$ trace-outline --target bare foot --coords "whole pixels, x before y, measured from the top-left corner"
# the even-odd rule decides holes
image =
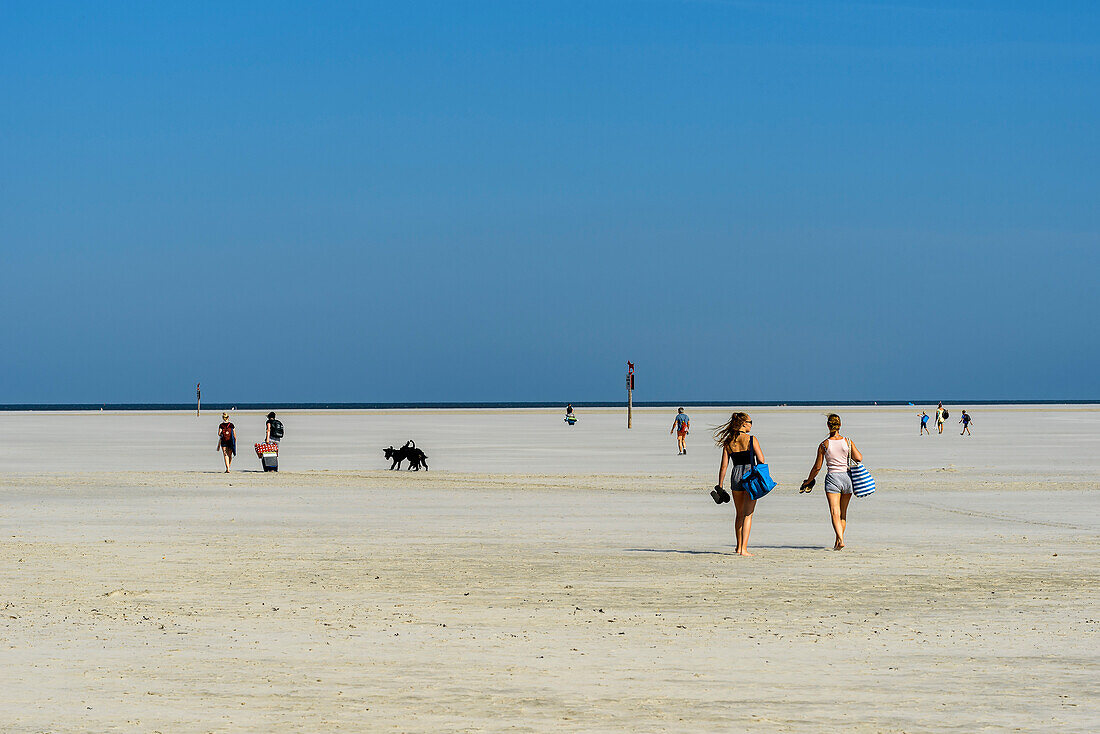
[[[756,554],[751,553],[746,550],[744,551],[740,551],[739,550],[738,555],[745,556],[753,556]]]
[[[844,549],[845,545],[842,541],[838,540],[835,544],[834,546],[834,550],[839,550]]]

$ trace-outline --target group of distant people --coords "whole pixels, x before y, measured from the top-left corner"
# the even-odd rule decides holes
[[[752,417],[743,412],[734,412],[726,424],[714,431],[715,442],[722,450],[717,483],[710,495],[717,505],[732,501],[735,509],[736,554],[747,556],[754,555],[748,552],[748,541],[756,500],[740,488],[741,480],[753,470],[754,465],[766,463],[761,446],[752,434]],[[853,462],[863,462],[862,454],[852,441],[840,434],[841,420],[838,414],[827,415],[828,436],[818,445],[815,461],[807,477],[801,484],[800,493],[811,492],[816,483],[816,478],[823,466],[827,469],[824,487],[835,537],[834,550],[843,549],[848,507],[853,495],[853,487],[849,469]],[[218,449],[224,457],[225,472],[229,474],[236,451],[236,430],[228,412],[223,412],[218,431]],[[669,431],[676,436],[679,456],[687,454],[686,439],[690,430],[690,418],[680,406]],[[283,438],[284,428],[274,412],[268,412],[265,428],[265,443],[277,443]],[[941,435],[949,412],[940,401],[934,413],[938,431]],[[970,435],[971,416],[964,409],[960,421],[963,427],[962,435]],[[928,413],[921,411],[921,435],[930,434]],[[566,408],[566,420],[572,426],[577,420],[572,404]],[[730,493],[722,487],[728,470],[730,474]]]
[[[235,425],[231,422],[229,413],[223,412],[222,421],[218,428],[218,450],[224,455],[225,473],[229,473],[233,459],[236,453],[236,440]],[[279,443],[284,435],[284,428],[282,422],[277,419],[275,412],[268,412],[265,430],[265,443]]]
[[[949,416],[949,412],[939,401],[935,414],[936,427],[939,434],[943,433],[945,423]],[[962,430],[960,435],[971,435],[970,426],[972,419],[966,410],[962,410],[959,422],[962,426]],[[923,411],[917,415],[920,420],[920,436],[927,434],[931,436],[931,432],[928,427],[929,415]]]

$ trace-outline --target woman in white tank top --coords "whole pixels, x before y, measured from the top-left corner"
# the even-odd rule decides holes
[[[862,455],[851,441],[840,434],[841,420],[837,414],[830,414],[827,418],[829,436],[819,445],[815,462],[807,478],[802,484],[800,492],[812,491],[816,476],[824,463],[827,468],[827,474],[825,480],[825,491],[835,536],[834,550],[843,549],[847,510],[854,489],[848,471],[849,461],[862,462]]]

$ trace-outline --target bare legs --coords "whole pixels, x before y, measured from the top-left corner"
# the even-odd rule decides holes
[[[826,497],[828,502],[833,528],[836,536],[835,541],[834,550],[839,550],[845,547],[844,540],[844,534],[846,527],[846,513],[853,494],[826,493]]]
[[[746,491],[732,491],[732,499],[736,513],[735,523],[736,553],[745,556],[753,556],[746,550],[751,526],[752,515],[757,501],[750,498]]]
[[[681,454],[686,453],[685,436],[684,434],[678,434],[677,439],[678,447]]]
[[[230,448],[227,446],[223,446],[223,455],[225,466],[225,473],[229,473],[232,460],[233,457]]]

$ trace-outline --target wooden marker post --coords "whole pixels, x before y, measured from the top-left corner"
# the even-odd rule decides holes
[[[628,429],[632,429],[632,392],[634,388],[634,363],[627,361],[628,369],[626,381],[627,385],[628,401]]]
[[[196,414],[197,417],[200,416],[201,410],[201,382],[196,384],[196,397],[197,401]]]

